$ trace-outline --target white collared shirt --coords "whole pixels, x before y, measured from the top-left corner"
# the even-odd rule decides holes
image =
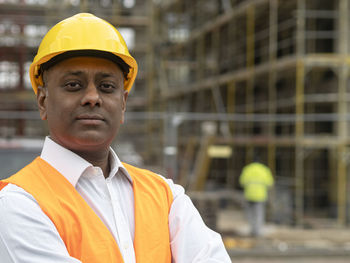
[[[131,177],[123,166],[115,152],[111,149],[110,159],[111,167],[109,176],[105,179],[101,169],[93,166],[81,157],[59,145],[47,137],[45,141],[41,157],[62,174],[75,188],[105,224],[114,237],[119,247],[125,263],[135,263],[135,253],[133,245],[134,233],[134,200]],[[53,262],[76,263],[81,262],[69,256],[65,246],[54,225],[42,210],[34,198],[22,189],[9,183],[0,193],[0,263],[18,263],[22,262],[49,263]],[[170,240],[173,262],[231,262],[223,245],[220,235],[206,227],[197,211],[181,186],[175,184],[170,180],[162,177],[169,185],[174,197],[169,216],[169,224]]]

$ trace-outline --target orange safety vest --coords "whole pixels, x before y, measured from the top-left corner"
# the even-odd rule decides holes
[[[114,238],[105,225],[66,178],[44,160],[39,157],[10,178],[0,182],[0,190],[9,183],[17,185],[33,196],[43,211],[53,222],[66,246],[68,253],[73,257],[85,263],[118,263],[123,262],[122,255]],[[137,263],[152,263],[157,262],[166,263],[171,262],[171,254],[168,221],[168,215],[173,198],[171,190],[164,180],[152,172],[124,164],[133,181],[133,185],[135,208],[135,231],[134,246]]]

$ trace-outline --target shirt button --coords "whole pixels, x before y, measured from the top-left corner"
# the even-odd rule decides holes
[[[129,247],[128,243],[124,243],[123,248],[124,246],[124,248],[126,251]]]

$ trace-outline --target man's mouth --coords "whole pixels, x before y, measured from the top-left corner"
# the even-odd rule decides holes
[[[79,122],[88,125],[96,125],[100,124],[100,123],[105,121],[103,117],[101,115],[97,114],[81,114],[76,117],[76,118]]]

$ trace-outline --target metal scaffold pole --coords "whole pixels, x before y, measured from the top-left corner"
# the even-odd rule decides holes
[[[338,210],[338,223],[341,225],[345,225],[346,221],[347,193],[347,153],[346,149],[347,131],[347,120],[342,116],[346,116],[347,112],[347,103],[346,96],[347,92],[348,66],[345,60],[347,54],[348,42],[348,0],[341,0],[339,3],[339,32],[340,30],[339,39],[339,50],[341,55],[343,59],[343,63],[339,66],[338,71],[339,82],[338,83],[338,112],[341,117],[338,122],[338,134],[339,138],[338,153],[338,163],[337,167],[338,175],[338,192],[337,190],[338,196],[337,195],[338,205],[337,203]]]
[[[274,116],[276,113],[276,81],[277,73],[275,69],[276,58],[277,54],[277,34],[278,12],[278,0],[271,0],[269,8],[269,59],[270,67],[268,79],[268,94],[269,105],[268,111],[270,116]],[[268,165],[274,175],[276,175],[276,147],[274,143],[270,143],[268,146]],[[275,138],[275,122],[271,119],[268,124],[268,133],[271,138]]]
[[[297,68],[296,93],[296,112],[295,135],[296,139],[295,156],[295,212],[296,222],[299,226],[303,224],[304,210],[304,151],[302,142],[304,131],[303,117],[304,105],[304,98],[303,94],[304,86],[304,65],[302,61],[297,64]]]
[[[246,80],[246,113],[248,116],[254,114],[254,86],[255,82],[254,75],[254,57],[255,51],[254,53],[255,43],[255,6],[253,5],[247,9],[246,26],[246,65],[248,70],[251,77]],[[252,161],[253,157],[254,148],[251,146],[247,146],[246,157],[246,162],[248,163]],[[248,122],[246,127],[247,129],[247,133],[251,134],[253,129],[253,122]]]
[[[304,127],[304,121],[303,117],[304,111],[304,90],[305,68],[304,62],[301,57],[305,54],[305,46],[304,42],[305,36],[305,0],[298,0],[297,4],[297,37],[296,41],[297,51],[296,78],[296,93],[295,97],[296,99],[295,103],[296,107],[295,137],[296,141],[295,152],[295,220],[298,225],[302,225],[304,217],[304,151],[303,147]]]

